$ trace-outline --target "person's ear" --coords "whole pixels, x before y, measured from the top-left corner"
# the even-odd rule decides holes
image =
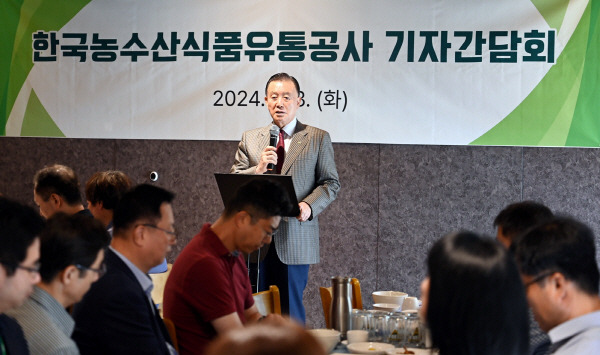
[[[56,209],[60,208],[63,203],[63,201],[61,197],[58,194],[52,193],[49,198],[48,200]]]
[[[60,275],[61,281],[63,284],[68,285],[74,281],[74,279],[79,277],[79,273],[80,273],[79,269],[73,265],[69,265],[62,271]]]
[[[556,298],[562,300],[567,296],[567,284],[568,282],[563,274],[559,272],[556,272],[549,276],[547,283],[550,287],[553,294]]]
[[[251,217],[249,213],[245,211],[242,210],[242,211],[237,212],[234,216],[235,221],[238,228],[243,226],[244,225],[249,223],[251,219]]]
[[[146,232],[146,227],[142,225],[138,225],[134,227],[132,235],[133,240],[134,244],[138,246],[142,246],[144,243],[146,237],[145,230]]]

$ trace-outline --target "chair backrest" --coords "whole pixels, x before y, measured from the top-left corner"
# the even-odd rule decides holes
[[[272,313],[281,314],[281,308],[280,295],[278,287],[274,285],[271,285],[268,291],[264,291],[253,294],[254,301],[259,311],[262,315],[266,315]]]
[[[151,295],[153,300],[158,306],[159,311],[162,317],[162,307],[164,291],[166,283],[172,268],[172,264],[167,264],[167,271],[163,273],[153,274],[149,274],[152,280],[154,286]]]
[[[168,333],[171,338],[173,346],[177,350],[178,354],[179,352],[178,344],[176,334],[176,329],[174,324],[171,320],[167,318],[162,318]]]
[[[351,279],[352,291],[352,308],[355,309],[363,309],[362,297],[361,292],[361,288],[359,280],[357,278],[353,278]]]
[[[331,306],[332,302],[332,287],[320,287],[319,289],[321,298],[324,315],[325,320],[326,328],[331,328],[330,313]],[[352,292],[351,298],[352,302],[352,309],[363,309],[362,298],[360,284],[359,280],[355,278],[351,278]]]

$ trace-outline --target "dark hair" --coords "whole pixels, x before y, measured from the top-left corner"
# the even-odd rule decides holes
[[[86,267],[91,266],[95,260],[100,250],[107,247],[110,241],[110,237],[103,226],[100,222],[88,216],[75,214],[70,216],[63,213],[57,213],[48,219],[46,226],[40,235],[41,246],[40,247],[40,260],[41,264],[40,273],[43,282],[49,283],[63,270],[70,265],[80,265]],[[81,276],[85,275],[85,270],[81,270]]]
[[[269,84],[274,81],[292,81],[297,91],[297,94],[300,95],[300,87],[298,81],[292,76],[286,73],[281,72],[283,73],[278,73],[271,76],[268,81],[265,87],[265,92],[266,96],[268,94],[267,92]]]
[[[429,252],[427,263],[430,280],[427,311],[427,323],[431,331],[433,346],[439,348],[441,355],[458,354],[462,355],[475,354],[497,355],[526,354],[528,347],[528,310],[523,285],[513,258],[501,245],[491,238],[480,236],[471,232],[461,232],[447,235],[435,243]]]
[[[228,202],[225,208],[224,215],[229,217],[238,212],[244,210],[248,212],[253,217],[253,221],[258,219],[269,218],[275,216],[285,216],[292,210],[292,206],[288,193],[280,184],[273,181],[260,179],[254,179],[243,185],[239,188],[232,200]]]
[[[118,202],[124,193],[131,188],[131,180],[126,174],[120,171],[104,171],[95,173],[87,182],[85,192],[87,200],[93,204],[97,204],[98,202],[102,202],[102,208],[109,210],[114,210]]]
[[[536,276],[546,272],[560,272],[567,279],[575,283],[579,289],[588,294],[596,296],[599,292],[599,281],[600,277],[596,257],[595,239],[592,230],[584,224],[574,219],[567,217],[557,217],[528,231],[512,248],[518,265],[522,274]]]
[[[215,340],[208,345],[204,353],[208,355],[234,354],[239,355],[318,355],[325,354],[325,350],[318,340],[304,328],[292,322],[286,322],[279,325],[263,323],[254,323],[233,332],[224,333],[215,338]]]
[[[4,265],[7,276],[12,276],[17,265],[24,261],[27,255],[27,250],[38,236],[44,225],[44,219],[35,210],[30,207],[8,199],[4,197],[0,197],[0,263]]]
[[[79,182],[76,173],[70,168],[63,165],[56,164],[54,165],[45,167],[36,173],[34,179],[34,191],[45,201],[47,201],[53,193],[60,196],[70,205],[82,204],[82,201]]]
[[[161,217],[161,213],[160,208],[163,203],[171,203],[175,196],[173,193],[162,188],[146,184],[137,185],[137,186],[125,193],[115,208],[113,220],[114,232],[114,237],[121,231],[131,227],[133,223],[144,219],[151,223],[157,222]]]
[[[524,232],[531,227],[548,220],[553,217],[552,211],[547,207],[540,203],[532,201],[523,201],[515,203],[509,205],[502,210],[494,220],[494,226],[500,226],[504,235],[513,241],[515,237]]]

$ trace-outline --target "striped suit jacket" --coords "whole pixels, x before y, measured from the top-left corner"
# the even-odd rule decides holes
[[[276,251],[281,261],[286,264],[313,264],[319,262],[319,234],[318,215],[335,199],[340,188],[340,183],[334,159],[334,153],[329,133],[323,130],[303,124],[298,121],[280,174],[291,175],[296,193],[299,202],[303,201],[309,204],[312,210],[312,219],[301,223],[295,218],[283,217],[275,237]],[[232,173],[254,174],[263,150],[269,143],[271,123],[267,126],[251,130],[244,133],[238,147],[235,157],[235,162],[231,169]],[[261,256],[266,255],[266,251],[261,251]]]

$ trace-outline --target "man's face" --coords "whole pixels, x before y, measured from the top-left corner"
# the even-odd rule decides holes
[[[553,284],[546,279],[529,284],[535,278],[527,275],[522,275],[522,279],[526,288],[526,294],[528,302],[533,312],[534,316],[540,327],[545,332],[547,332],[562,322],[560,319],[560,306],[554,301]]]
[[[89,269],[80,270],[76,270],[76,275],[72,279],[70,284],[66,287],[66,291],[69,297],[69,303],[74,304],[80,301],[89,290],[92,284],[99,279],[99,274],[98,270],[101,268],[104,258],[104,250],[101,249],[98,253],[96,259],[89,267]]]
[[[270,243],[273,235],[279,225],[281,218],[280,216],[275,216],[268,218],[259,219],[254,223],[252,223],[252,217],[248,215],[243,228],[240,232],[240,237],[237,242],[236,249],[245,253],[250,253],[256,251],[264,245]]]
[[[34,272],[21,268],[16,268],[13,276],[7,277],[4,266],[0,266],[0,313],[12,308],[20,306],[29,296],[33,290],[33,285],[39,282],[41,278],[39,272]],[[39,267],[40,247],[40,241],[37,237],[32,244],[28,247],[25,259],[18,265],[27,268],[35,268]]]
[[[162,263],[167,253],[171,251],[171,246],[176,244],[174,224],[174,217],[171,204],[167,203],[163,203],[160,208],[161,219],[155,224],[157,228],[145,227],[148,234],[148,259],[150,267],[156,266]]]
[[[47,219],[59,211],[55,200],[51,194],[50,198],[46,201],[39,195],[34,191],[34,201],[39,208],[40,215]]]
[[[292,121],[296,117],[296,112],[300,106],[301,100],[297,93],[296,88],[293,82],[289,80],[284,80],[282,81],[273,81],[268,85],[265,100],[274,124],[275,124],[280,128],[282,128]]]

